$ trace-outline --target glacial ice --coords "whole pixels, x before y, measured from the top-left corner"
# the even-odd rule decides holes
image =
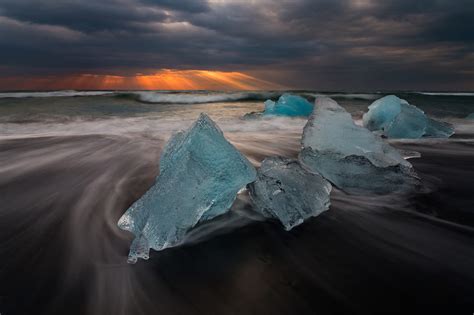
[[[300,224],[309,217],[316,216],[329,209],[330,199],[331,184],[318,174],[313,173],[305,170],[297,160],[291,160],[278,157],[270,157],[263,161],[260,168],[257,173],[257,180],[253,183],[248,185],[251,199],[257,211],[266,217],[279,219],[287,231]]]
[[[466,119],[474,120],[474,113],[469,114],[467,117],[466,115]]]
[[[228,211],[236,197],[239,190],[256,179],[256,170],[246,158],[231,144],[227,141],[218,126],[206,114],[201,114],[197,121],[186,131],[174,134],[165,147],[160,160],[160,173],[154,185],[138,200],[130,207],[120,219],[118,224],[121,229],[132,232],[135,236],[129,252],[129,263],[135,263],[138,258],[148,259],[150,248],[160,250],[180,244],[188,230],[200,222],[211,219]]]
[[[446,138],[454,134],[454,129],[450,124],[437,121],[426,116],[424,112],[415,106],[411,105],[405,100],[399,98],[393,95],[389,95],[375,101],[369,106],[369,110],[363,117],[363,123],[365,127],[372,131],[378,131],[388,138],[402,138],[417,139],[423,137],[431,137]]]
[[[296,95],[286,93],[281,95],[277,102],[270,100],[265,101],[264,105],[265,105],[264,115],[269,115],[292,116],[309,116],[313,109],[313,105],[304,98]]]
[[[420,183],[411,164],[404,159],[397,150],[386,143],[382,139],[365,128],[356,125],[353,121],[351,115],[347,112],[332,99],[325,97],[318,97],[315,104],[315,108],[304,129],[302,141],[303,148],[299,156],[300,162],[306,167],[319,173],[337,187],[349,193],[385,194],[391,192],[403,192],[413,188]]]

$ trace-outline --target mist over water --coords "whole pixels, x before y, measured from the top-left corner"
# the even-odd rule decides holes
[[[126,263],[131,234],[117,228],[117,221],[125,210],[149,188],[158,174],[158,164],[161,150],[172,133],[188,127],[203,111],[218,123],[227,138],[257,166],[266,156],[277,155],[295,158],[299,152],[301,133],[306,120],[299,118],[275,118],[259,120],[241,120],[244,113],[263,110],[263,102],[256,96],[235,100],[235,96],[211,103],[187,104],[146,102],[134,96],[109,94],[0,97],[0,314],[7,314],[277,314],[382,313],[419,312],[471,313],[474,308],[474,198],[474,122],[464,119],[474,108],[474,97],[463,95],[426,95],[414,93],[402,96],[431,115],[455,125],[456,135],[449,139],[395,140],[389,141],[409,156],[421,156],[410,160],[423,180],[423,189],[411,195],[391,195],[380,197],[349,196],[335,188],[332,193],[330,210],[287,233],[277,222],[264,219],[252,210],[246,191],[239,195],[230,213],[198,226],[188,236],[183,246],[159,252],[152,251],[150,260],[131,265]],[[354,94],[332,94],[358,121],[376,93]],[[318,92],[301,92],[309,98]],[[189,99],[189,95],[177,95],[181,99]]]

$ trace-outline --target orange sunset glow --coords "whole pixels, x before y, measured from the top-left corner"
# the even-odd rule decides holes
[[[131,89],[142,90],[247,90],[270,89],[280,89],[285,87],[268,81],[259,79],[250,75],[239,72],[211,71],[205,70],[180,70],[164,69],[149,75],[142,74],[138,74],[131,76],[126,76],[95,74],[85,74],[54,76],[24,78],[26,77],[12,77],[0,78],[0,85],[3,90],[11,89],[20,90],[55,90],[66,89],[89,90],[127,90]]]

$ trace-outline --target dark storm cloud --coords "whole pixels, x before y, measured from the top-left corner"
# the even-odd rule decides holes
[[[136,6],[128,2],[120,3],[120,1],[103,0],[99,1],[87,1],[65,0],[60,1],[48,0],[2,0],[0,5],[3,15],[21,21],[40,24],[55,25],[59,25],[77,30],[89,32],[120,29],[125,30],[133,29],[133,22],[145,22],[162,21],[167,17],[164,13],[158,10],[150,10],[140,6]]]
[[[178,0],[180,1],[174,0],[143,0],[143,2],[169,9],[187,12],[204,12],[209,10],[210,8],[207,2],[198,0]]]
[[[412,89],[423,88],[444,89],[469,89],[473,84],[474,45],[473,24],[474,6],[471,0],[448,1],[444,0],[395,1],[351,0],[223,1],[123,0],[83,1],[75,0],[2,0],[0,6],[0,69],[4,75],[17,75],[71,73],[96,73],[123,74],[151,72],[161,68],[238,70],[272,77],[284,85],[305,88],[334,89]]]

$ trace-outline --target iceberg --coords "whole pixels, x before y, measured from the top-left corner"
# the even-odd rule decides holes
[[[410,104],[405,100],[401,99],[394,95],[389,95],[375,101],[369,107],[369,111],[363,115],[363,125],[371,131],[377,131],[387,138],[400,138],[417,139],[423,137],[429,137],[446,138],[451,136],[454,132],[452,125],[429,118],[422,110]]]
[[[286,93],[281,95],[277,102],[270,100],[265,101],[264,105],[265,105],[264,115],[269,115],[292,116],[309,116],[313,109],[313,105],[304,98],[296,95]]]
[[[337,187],[351,194],[384,194],[392,192],[403,192],[411,190],[419,184],[419,180],[411,164],[403,158],[397,150],[386,143],[381,138],[365,128],[357,125],[353,122],[351,115],[347,112],[332,99],[325,97],[318,97],[315,104],[315,108],[304,129],[302,141],[303,148],[299,155],[299,160],[306,168],[319,173]]]
[[[305,170],[297,160],[286,159],[279,157],[270,157],[263,161],[260,168],[257,173],[257,180],[253,183],[248,185],[251,200],[257,211],[266,217],[279,219],[286,230],[290,230],[294,227],[304,222],[307,218],[316,216],[329,209],[330,201],[331,184],[318,174]]]
[[[121,229],[132,232],[135,236],[130,248],[128,261],[134,264],[138,258],[148,259],[150,248],[160,250],[180,244],[188,230],[200,222],[211,219],[228,211],[236,197],[237,193],[249,183],[256,179],[256,170],[248,160],[231,144],[227,141],[218,126],[206,114],[201,114],[197,121],[186,131],[175,134],[166,145],[160,159],[160,173],[154,185],[138,200],[131,206],[119,220],[118,225]]]

